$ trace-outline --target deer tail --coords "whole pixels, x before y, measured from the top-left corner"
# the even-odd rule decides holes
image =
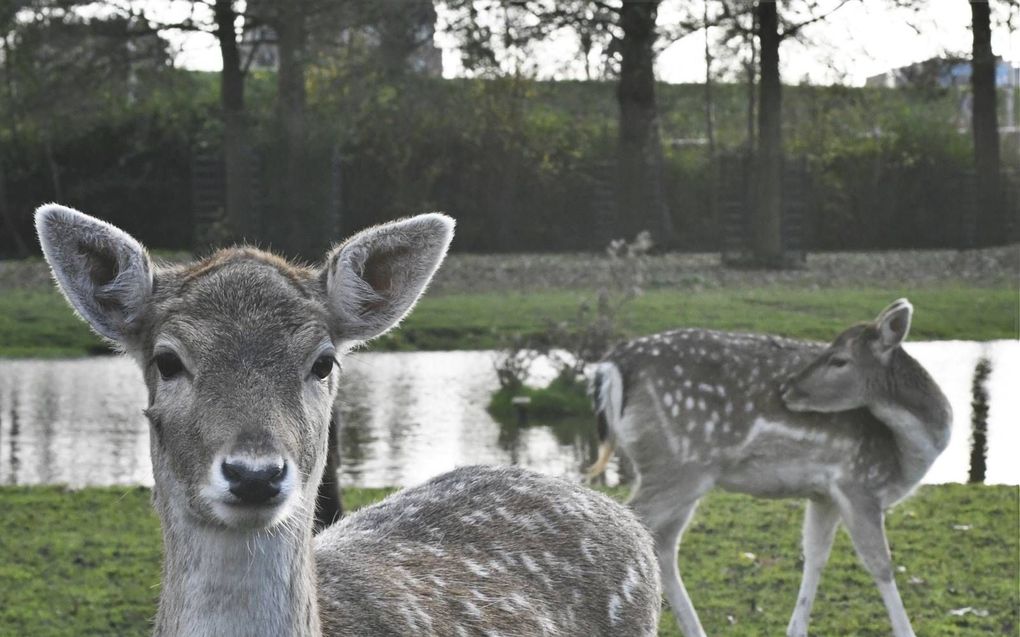
[[[622,416],[623,402],[623,382],[621,373],[616,364],[610,361],[604,361],[597,364],[590,388],[597,421],[597,432],[600,444],[598,458],[585,472],[586,478],[590,481],[604,472],[615,450],[617,426]]]

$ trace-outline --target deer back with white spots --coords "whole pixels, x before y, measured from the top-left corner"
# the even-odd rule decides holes
[[[851,327],[829,345],[766,336],[686,329],[640,338],[617,347],[597,367],[592,387],[603,440],[598,461],[588,472],[593,476],[603,471],[617,446],[630,460],[638,477],[630,504],[653,532],[667,597],[686,637],[705,635],[676,565],[677,544],[700,498],[715,486],[760,497],[808,498],[803,538],[804,570],[798,599],[787,631],[790,636],[805,637],[818,582],[840,520],[845,524],[863,564],[876,581],[897,637],[914,635],[896,587],[884,526],[884,510],[910,493],[948,443],[953,413],[946,398],[922,366],[901,348],[912,318],[912,305],[902,298],[889,306],[872,322]]]
[[[444,257],[453,233],[453,220],[438,214],[423,215],[362,231],[330,253],[321,267],[304,267],[252,248],[231,248],[192,264],[157,267],[139,243],[110,224],[53,204],[37,210],[36,223],[45,256],[67,300],[92,327],[139,362],[147,387],[155,506],[164,530],[164,569],[155,629],[156,635],[221,636],[405,635],[436,636],[531,635],[564,636],[655,635],[661,591],[652,538],[630,511],[596,492],[515,468],[465,467],[366,508],[312,538],[314,502],[325,462],[331,410],[339,390],[340,359],[351,347],[388,331],[410,311]]]

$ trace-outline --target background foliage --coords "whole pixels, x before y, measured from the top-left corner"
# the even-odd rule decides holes
[[[398,78],[356,65],[315,68],[309,78],[310,143],[308,185],[322,209],[332,205],[329,194],[339,185],[341,208],[337,236],[380,221],[428,209],[446,210],[459,220],[458,251],[598,250],[618,231],[597,224],[598,186],[612,179],[616,121],[612,83],[596,81],[541,82],[517,78],[444,80],[405,74]],[[807,244],[813,249],[843,249],[952,247],[958,244],[965,201],[961,190],[971,158],[971,137],[952,126],[959,100],[953,91],[799,86],[786,88],[784,126],[789,154],[806,157],[810,180],[807,207]],[[191,162],[196,153],[215,151],[219,133],[216,77],[211,74],[165,69],[146,78],[130,99],[111,99],[98,106],[102,116],[65,120],[56,136],[34,115],[23,116],[21,127],[0,129],[0,159],[6,173],[11,222],[25,245],[33,246],[29,214],[40,202],[56,198],[107,218],[155,248],[193,249]],[[723,238],[712,198],[713,166],[703,145],[702,86],[660,85],[659,96],[665,143],[666,194],[682,249],[717,250]],[[273,72],[254,72],[247,82],[253,146],[260,161],[259,190],[272,198],[278,173],[273,128]],[[744,139],[744,87],[734,84],[716,86],[716,133],[722,152],[739,153]],[[287,220],[264,218],[253,240],[285,250],[277,230]],[[0,234],[0,253],[13,254],[17,247],[12,232]],[[329,165],[334,157],[341,160],[340,184],[333,184]],[[722,174],[719,189],[736,187]],[[54,183],[53,170],[59,171],[59,193]]]

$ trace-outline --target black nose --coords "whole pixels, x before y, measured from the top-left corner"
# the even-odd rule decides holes
[[[229,485],[229,491],[241,501],[246,504],[263,504],[280,493],[282,481],[286,475],[287,468],[284,462],[264,464],[252,466],[245,462],[224,460],[221,466],[221,470]]]

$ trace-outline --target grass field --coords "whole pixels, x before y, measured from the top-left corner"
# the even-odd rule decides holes
[[[159,588],[160,535],[158,521],[149,505],[150,491],[142,488],[93,488],[71,493],[57,487],[2,487],[0,493],[4,513],[0,518],[0,635],[65,636],[146,635],[150,630]],[[973,635],[1017,635],[1020,598],[1017,587],[1020,516],[1017,487],[945,485],[922,487],[914,497],[890,512],[887,521],[900,590],[917,634],[929,637]],[[783,634],[799,583],[799,536],[802,502],[757,500],[740,495],[713,492],[701,506],[680,548],[681,569],[708,634],[751,636]],[[840,533],[823,579],[813,616],[812,635],[887,636],[891,630],[876,587],[856,560],[845,532]],[[351,510],[383,497],[385,490],[353,490],[346,492],[346,504]],[[680,635],[668,611],[663,618],[659,636]]]
[[[773,333],[792,337],[828,340],[849,324],[871,318],[892,300],[907,295],[917,308],[910,338],[980,340],[1018,338],[1017,289],[1011,285],[992,286],[929,285],[922,287],[854,287],[811,289],[778,286],[766,288],[752,287],[680,291],[652,290],[626,305],[620,324],[628,337],[685,326]],[[529,293],[427,294],[400,329],[372,344],[376,350],[411,349],[433,350],[498,348],[507,345],[517,336],[540,335],[550,323],[571,320],[582,303],[594,303],[595,293],[581,290],[554,290]],[[0,292],[0,356],[13,357],[79,356],[105,352],[105,347],[72,312],[56,290],[48,287],[41,289],[11,289]]]

